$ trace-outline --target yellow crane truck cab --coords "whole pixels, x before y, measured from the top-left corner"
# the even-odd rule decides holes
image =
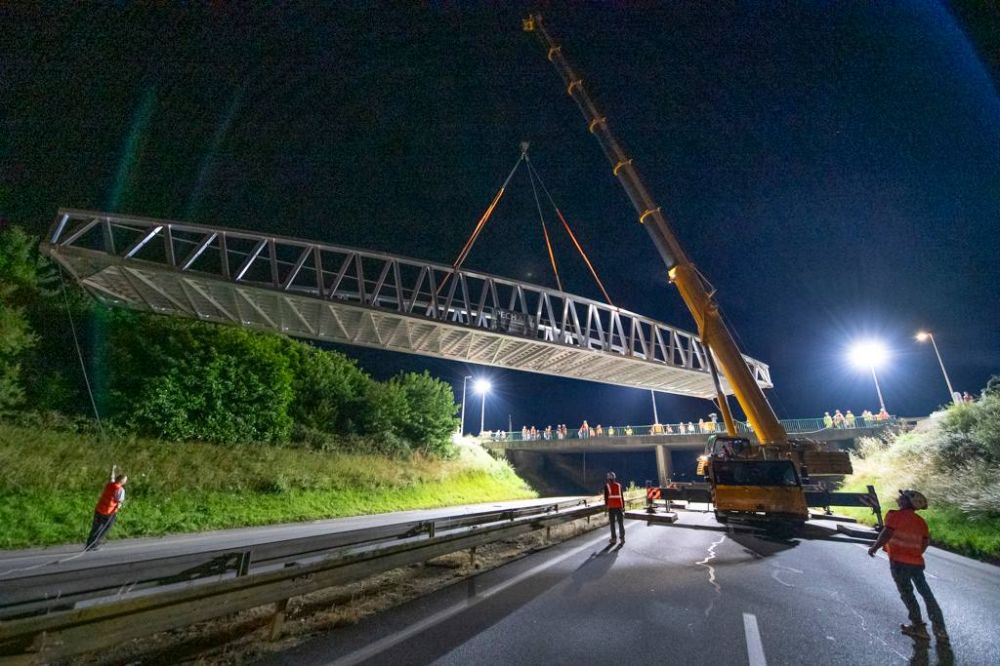
[[[698,472],[707,478],[711,486],[716,518],[720,522],[726,522],[731,518],[754,521],[797,523],[807,520],[809,516],[799,467],[791,457],[779,454],[772,448],[768,450],[746,438],[715,435],[709,438],[705,453],[698,460]]]

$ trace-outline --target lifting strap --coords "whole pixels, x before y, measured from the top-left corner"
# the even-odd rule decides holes
[[[534,170],[531,165],[526,151],[523,155],[528,166],[528,170],[529,178],[537,209],[550,261],[554,274],[558,290],[562,293],[563,289],[549,235],[542,210],[540,201],[535,183],[535,179]]]
[[[497,193],[481,217],[472,233],[456,259],[453,263],[452,266],[455,271],[459,269],[471,250],[479,235],[489,220],[501,198],[505,192],[506,188],[517,169],[526,157],[526,152],[522,152],[515,164]]]
[[[556,214],[569,236],[575,247],[580,254],[606,301],[610,305],[614,305],[604,286],[586,253],[579,242],[562,213],[556,204],[552,196],[530,161],[527,161],[528,170],[537,180],[543,191],[546,195]]]

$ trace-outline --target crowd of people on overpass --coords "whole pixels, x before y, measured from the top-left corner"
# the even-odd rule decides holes
[[[601,424],[591,425],[585,419],[578,428],[570,429],[566,424],[550,425],[543,428],[524,425],[519,433],[500,430],[483,432],[481,437],[494,441],[518,440],[522,441],[609,438],[654,435],[692,435],[722,433],[726,432],[725,426],[718,418],[718,414],[714,413],[695,421],[662,424],[658,422],[648,426],[609,426],[605,427]],[[850,409],[842,411],[838,409],[833,414],[826,412],[821,420],[824,428],[840,428],[844,429],[872,427],[891,420],[891,416],[884,408],[876,412],[866,409],[856,416]],[[751,431],[750,425],[739,422],[738,426],[747,432]],[[815,424],[820,420],[809,419],[810,424]]]
[[[861,413],[860,419],[849,409],[843,414],[838,408],[832,416],[828,411],[824,413],[823,422],[825,428],[846,428],[869,427],[890,419],[890,416],[883,406],[878,413],[874,413],[870,410],[866,409]]]
[[[712,414],[706,419],[702,418],[696,423],[690,421],[686,423],[668,424],[655,423],[650,426],[642,426],[638,429],[631,426],[609,426],[605,429],[601,423],[593,427],[585,419],[580,427],[572,431],[564,424],[540,428],[524,425],[519,434],[515,432],[510,433],[500,430],[483,432],[482,436],[494,441],[506,441],[511,438],[522,441],[579,439],[625,437],[638,435],[685,434],[708,434],[725,431],[724,427],[718,422],[716,414]]]

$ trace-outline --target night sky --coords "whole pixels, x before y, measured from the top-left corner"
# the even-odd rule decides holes
[[[854,339],[878,335],[893,352],[879,378],[891,413],[922,415],[948,399],[932,349],[911,339],[921,326],[933,330],[956,389],[977,392],[1000,367],[1000,104],[996,61],[982,45],[998,34],[980,16],[956,18],[938,3],[690,3],[647,9],[589,5],[543,9],[549,28],[584,79],[692,257],[711,282],[745,352],[770,363],[776,388],[768,394],[781,417],[815,416],[832,409],[878,409],[871,377],[848,366],[844,352]],[[519,29],[526,5],[448,3],[425,8],[377,10],[357,2],[179,8],[131,4],[59,10],[5,3],[0,18],[0,218],[42,233],[61,205],[262,230],[451,263],[527,140],[534,163],[583,243],[617,305],[689,329],[694,325],[601,152],[536,40]],[[377,378],[424,368],[458,385],[468,372],[492,376],[497,389],[487,402],[487,427],[527,423],[650,423],[649,392],[349,348]],[[521,170],[466,263],[469,268],[554,286],[526,173]],[[548,216],[564,283],[569,292],[601,298],[570,243]],[[663,395],[658,398],[661,421],[694,420],[712,410],[708,402]]]

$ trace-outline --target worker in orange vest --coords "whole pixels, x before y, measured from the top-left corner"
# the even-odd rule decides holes
[[[879,549],[884,547],[888,554],[891,574],[903,602],[907,608],[910,624],[901,626],[902,633],[919,640],[929,640],[929,635],[913,590],[914,586],[924,600],[937,642],[948,645],[949,639],[942,612],[926,580],[924,572],[925,565],[923,555],[929,544],[929,532],[926,522],[915,511],[927,508],[928,504],[924,494],[914,490],[900,490],[897,499],[899,510],[889,511],[885,518],[885,526],[868,552],[873,558]]]
[[[604,489],[604,501],[608,511],[609,521],[611,532],[611,537],[608,543],[613,544],[617,541],[623,545],[625,541],[624,514],[623,515],[624,504],[623,489],[621,484],[616,481],[616,476],[613,471],[609,471]],[[616,531],[616,523],[621,536],[619,541]]]
[[[100,547],[100,543],[114,524],[118,512],[124,502],[125,496],[124,486],[128,479],[127,475],[119,473],[113,476],[113,480],[106,484],[95,508],[91,531],[87,539],[85,550],[96,550]]]

